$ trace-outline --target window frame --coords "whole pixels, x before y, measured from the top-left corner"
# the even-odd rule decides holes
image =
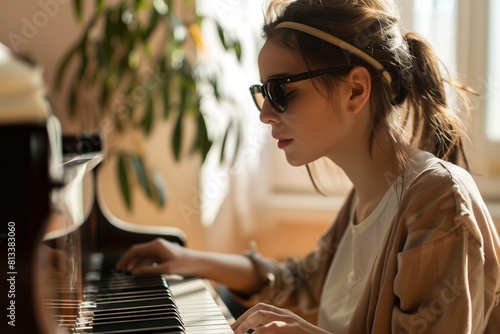
[[[489,14],[489,4],[491,0],[478,0],[473,3],[468,0],[458,0],[458,16],[457,21],[458,35],[463,37],[457,39],[457,66],[459,73],[466,73],[464,83],[476,90],[481,95],[472,99],[473,108],[469,130],[469,140],[467,148],[467,152],[473,175],[485,200],[491,202],[500,216],[500,195],[498,189],[500,189],[500,143],[488,139],[485,126],[488,109],[488,62],[489,26],[491,18]],[[484,36],[484,38],[477,38],[477,36]]]

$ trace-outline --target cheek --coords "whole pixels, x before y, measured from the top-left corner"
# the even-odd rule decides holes
[[[320,103],[312,104],[308,112],[308,119],[304,121],[304,128],[307,128],[309,132],[313,134],[313,138],[315,137],[321,141],[329,141],[331,137],[341,131],[343,122],[340,106],[325,101],[325,103]]]
[[[287,160],[291,165],[296,166],[304,165],[325,156],[330,156],[331,152],[335,151],[343,135],[339,133],[343,131],[342,121],[339,117],[339,112],[330,106],[328,108],[323,105],[311,104],[309,108],[305,108],[301,110],[300,117],[298,116],[293,120],[293,124],[290,133],[295,139],[295,145],[286,151]]]
[[[342,137],[343,130],[342,121],[339,116],[337,112],[331,112],[327,115],[318,119],[314,128],[314,133],[317,140],[317,145],[325,145],[325,149],[329,148],[328,146],[333,144],[338,141],[338,139]]]

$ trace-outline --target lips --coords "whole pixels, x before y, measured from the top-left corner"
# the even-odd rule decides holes
[[[289,139],[282,138],[278,139],[278,144],[277,144],[279,149],[283,149],[285,148],[293,142],[293,139]]]

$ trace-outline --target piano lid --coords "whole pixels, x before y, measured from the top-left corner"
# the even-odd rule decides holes
[[[95,175],[93,171],[103,159],[103,154],[100,152],[91,152],[82,155],[74,156],[63,164],[64,170],[63,182],[64,186],[54,191],[52,195],[54,208],[59,214],[54,216],[48,223],[45,231],[44,240],[51,240],[72,232],[82,225],[88,218],[93,206],[95,193],[94,184],[94,179]]]

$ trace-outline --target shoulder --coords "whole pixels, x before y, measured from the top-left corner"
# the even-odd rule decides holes
[[[471,175],[461,167],[435,158],[435,161],[419,173],[407,187],[401,200],[398,212],[398,223],[409,234],[425,235],[429,242],[452,233],[470,232],[472,236],[481,242],[481,235],[479,225],[490,224],[491,219],[477,187]]]
[[[425,203],[431,204],[435,201],[441,201],[445,200],[457,202],[458,207],[454,209],[461,210],[460,204],[466,205],[477,202],[482,203],[483,201],[476,184],[469,172],[459,166],[453,164],[436,158],[433,162],[424,168],[407,186],[403,199],[409,201],[417,201],[421,200]]]
[[[457,195],[469,195],[473,201],[481,197],[474,180],[468,171],[457,165],[437,158],[426,151],[413,160],[406,173],[406,178],[404,181],[404,197],[415,199],[421,197],[424,193],[428,199],[436,199],[445,196],[451,198]]]

